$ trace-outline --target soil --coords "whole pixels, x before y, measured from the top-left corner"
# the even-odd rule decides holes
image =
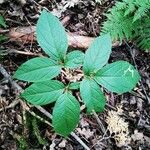
[[[149,89],[150,91],[150,54],[138,49],[134,43],[130,43],[124,42],[113,49],[109,62],[113,62],[119,60],[126,60],[135,66],[141,74],[141,80],[132,92],[120,95],[109,92],[103,88],[106,97],[108,105],[103,113],[98,113],[98,116],[106,130],[106,134],[101,131],[101,127],[95,118],[95,116],[86,114],[86,109],[82,108],[80,123],[74,132],[83,140],[90,149],[96,150],[107,149],[105,150],[126,149],[131,150],[133,149],[146,150],[150,149],[150,109],[149,104],[150,94]],[[0,76],[0,134],[0,149],[7,150],[27,149],[44,150],[48,149],[53,150],[80,150],[85,149],[71,136],[65,139],[55,133],[52,128],[44,122],[37,119],[23,108],[21,102],[17,102],[18,96],[17,92],[8,80],[1,73]],[[34,0],[6,0],[6,2],[0,4],[0,14],[6,19],[7,29],[14,27],[36,25],[36,23],[42,8],[46,8],[52,12],[62,20],[68,15],[70,18],[65,25],[66,31],[75,32],[76,34],[93,37],[98,36],[101,30],[101,27],[106,18],[104,14],[108,9],[114,5],[115,1],[111,0],[102,0],[102,4],[97,3],[93,0],[75,0],[71,1],[59,0],[40,0],[42,1]],[[0,43],[0,47],[1,53],[0,57],[1,64],[11,76],[12,76],[17,69],[21,64],[35,56],[24,55],[15,53],[7,53],[11,49],[28,52],[33,52],[38,54],[43,53],[37,43],[26,43],[14,42],[10,39]],[[119,136],[125,136],[112,130],[113,126],[108,124],[108,120],[111,121],[116,115],[123,120],[121,124],[127,124],[128,131],[126,129],[127,136],[125,142],[124,141],[115,137]],[[51,121],[39,112],[36,108],[32,107],[30,110],[46,120]],[[30,84],[20,81],[15,81],[24,89]],[[50,114],[52,111],[53,103],[44,107]],[[118,124],[116,128],[122,128],[123,125]],[[111,117],[110,112],[115,116]],[[79,94],[76,90],[75,95]],[[39,136],[35,135],[39,132]]]

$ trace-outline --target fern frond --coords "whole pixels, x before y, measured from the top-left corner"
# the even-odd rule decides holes
[[[33,130],[34,133],[39,143],[39,144],[44,145],[46,144],[46,140],[45,139],[41,137],[39,128],[37,122],[36,118],[33,118],[32,122]]]
[[[126,8],[124,12],[125,17],[126,16],[132,13],[136,10],[136,6],[134,2],[136,0],[129,0],[128,4],[127,2],[126,4]]]
[[[21,136],[20,140],[18,140],[19,144],[19,148],[17,149],[22,150],[27,150],[28,149],[28,145],[24,136]]]
[[[141,20],[140,25],[137,29],[137,32],[135,32],[134,37],[134,39],[138,46],[142,49],[147,50],[145,51],[150,51],[150,18],[145,19]]]
[[[115,6],[115,7],[112,8],[115,9],[117,11],[123,10],[124,12],[124,14],[125,16],[135,11],[136,9],[135,4],[135,0],[124,0],[121,2],[118,1]]]
[[[148,12],[150,9],[150,0],[124,0],[121,2],[117,2],[114,8],[113,9],[115,8],[115,10],[120,11],[120,10],[124,10],[124,15],[126,16],[130,14],[134,13],[134,15],[133,22],[134,22],[139,19],[140,19],[144,16],[147,16]]]
[[[131,40],[133,32],[134,28],[132,27],[136,26],[136,22],[134,23],[132,23],[133,17],[128,17],[124,16],[124,12],[122,11],[117,11],[117,12],[113,10],[112,9],[111,13],[110,13],[105,16],[107,16],[107,20],[108,21],[104,22],[102,29],[103,34],[104,33],[108,33],[109,32],[111,36],[114,40],[118,40],[118,38],[121,42],[125,36],[128,41],[130,38]]]
[[[136,4],[137,10],[136,10],[134,15],[133,22],[137,20],[142,18],[143,17],[148,16],[150,12],[150,0],[136,0]]]
[[[127,6],[127,3],[125,2],[120,2],[118,1],[115,6],[115,7],[112,8],[116,10],[116,11],[120,10],[124,10]]]
[[[103,24],[102,31],[102,33],[107,33],[109,32],[112,37],[113,40],[118,40],[122,41],[124,39],[130,40],[134,40],[138,45],[140,47],[143,49],[150,50],[150,15],[149,17],[150,11],[150,0],[123,0],[120,2],[116,2],[115,6],[114,6],[110,9],[106,15],[107,19]]]

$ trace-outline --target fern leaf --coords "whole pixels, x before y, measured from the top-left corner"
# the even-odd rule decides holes
[[[139,0],[136,0],[136,4],[137,10],[136,10],[134,15],[133,22],[142,18],[143,17],[148,16],[148,15],[150,12],[150,0],[141,0],[143,1]]]
[[[124,16],[124,12],[122,11],[110,11],[112,12],[106,15],[107,16],[107,20],[108,21],[104,22],[102,29],[102,33],[107,33],[109,32],[111,36],[114,40],[118,40],[118,38],[121,42],[125,36],[127,40],[128,40],[132,38],[132,33],[134,29],[132,28],[135,26],[136,22],[134,23],[132,23],[133,17],[126,17]]]
[[[137,32],[135,32],[134,37],[134,39],[138,46],[142,49],[147,50],[145,51],[150,51],[150,18],[145,19],[141,20],[140,25],[137,29]]]
[[[39,128],[37,122],[36,118],[33,118],[32,122],[33,130],[34,133],[39,143],[39,144],[44,145],[46,144],[46,140],[45,139],[41,137]]]
[[[107,19],[103,24],[102,31],[102,35],[103,33],[107,33],[109,32],[113,39],[114,40],[119,40],[121,41],[126,38],[128,40],[134,40],[140,48],[145,49],[150,51],[150,16],[149,18],[150,10],[150,0],[123,0],[120,2],[116,2],[115,6],[110,9],[106,15]]]

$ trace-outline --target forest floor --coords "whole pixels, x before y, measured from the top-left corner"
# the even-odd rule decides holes
[[[150,92],[150,77],[149,79],[150,71],[150,55],[147,53],[139,49],[132,43],[125,42],[114,47],[110,58],[108,62],[113,62],[117,60],[126,60],[136,67],[140,73],[141,79],[135,89],[131,92],[120,95],[105,91],[105,95],[107,98],[107,104],[105,111],[102,113],[98,113],[97,117],[93,115],[87,115],[85,109],[82,110],[80,122],[74,133],[92,150],[99,150],[103,149],[110,150],[121,149],[130,150],[134,149],[141,150],[146,150],[150,149]],[[63,138],[55,133],[52,127],[48,125],[48,123],[36,117],[39,116],[50,122],[49,118],[45,117],[38,109],[32,106],[29,108],[28,104],[24,105],[21,100],[18,100],[18,91],[16,89],[12,80],[3,74],[4,69],[11,77],[20,65],[26,61],[34,57],[43,53],[36,42],[15,39],[15,40],[10,39],[0,43],[0,73],[0,149],[6,150],[29,149],[36,150],[40,149],[61,150],[81,150],[85,148],[71,135],[66,139]],[[61,20],[67,19],[64,25],[67,32],[71,32],[80,35],[91,37],[96,37],[100,33],[102,24],[106,18],[103,14],[114,5],[115,1],[113,0],[102,0],[102,3],[96,3],[95,0],[86,0],[88,1],[81,0],[40,0],[42,1],[34,0],[6,0],[7,2],[0,4],[0,14],[5,18],[7,26],[6,31],[7,33],[13,27],[17,28],[24,27],[35,26],[40,13],[41,9],[45,8],[49,10]],[[24,90],[28,83],[15,80],[15,82]],[[51,113],[52,111],[52,105],[48,105],[43,108]],[[98,121],[100,119],[102,125]],[[101,129],[104,125],[104,130]]]

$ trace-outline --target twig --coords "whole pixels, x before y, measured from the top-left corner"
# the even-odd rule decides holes
[[[31,106],[29,105],[30,106],[25,105],[27,104],[25,103],[21,100],[19,100],[21,103],[23,108],[33,116],[40,120],[41,121],[52,127],[52,124],[46,120],[36,114],[32,111],[30,110]]]
[[[103,133],[104,135],[106,132],[106,130],[104,126],[98,116],[96,112],[94,110],[92,111],[94,116],[98,123],[101,129],[101,130]]]
[[[116,108],[111,105],[107,103],[106,102],[106,106],[111,109],[115,111],[118,110]]]
[[[2,66],[0,63],[0,71],[5,78],[9,80],[9,81],[14,87],[16,89],[20,92],[24,91],[23,90],[15,81],[13,81],[11,77],[7,72]],[[86,150],[90,150],[90,148],[79,138],[81,137],[79,137],[73,132],[71,132],[71,135],[83,146]],[[51,119],[52,117],[52,115],[40,106],[36,106],[37,109],[45,115]]]
[[[46,116],[51,119],[52,119],[52,115],[43,108],[44,107],[39,106],[35,106],[36,108]]]
[[[42,118],[36,114],[32,111],[28,111],[31,115],[35,117],[41,121],[52,127],[52,124],[46,120]]]
[[[8,80],[9,80],[9,81],[13,87],[14,88],[17,90],[18,94],[22,92],[22,88],[14,81],[13,81],[11,77],[7,72],[2,66],[0,63],[0,71],[3,76]]]
[[[74,137],[86,150],[90,150],[90,149],[78,136],[73,132],[71,132],[72,137]]]
[[[9,31],[8,29],[5,30],[0,28],[0,32],[1,34],[6,33],[10,32]]]
[[[34,42],[36,41],[35,34],[35,26],[27,26],[29,27],[24,27],[12,28],[10,29],[7,35],[7,36],[11,39],[9,40],[22,42],[26,41],[26,43]],[[73,33],[69,32],[68,34],[67,32],[68,42],[69,47],[77,49],[81,49],[86,50],[90,45],[95,38],[94,37],[90,37],[86,36],[78,35],[75,33]],[[119,41],[113,41],[113,42],[112,46],[115,47],[121,44],[120,43]],[[3,30],[0,30],[0,33],[3,33]]]
[[[107,128],[106,130],[103,124],[99,118],[96,112],[93,110],[93,114],[95,117],[95,118],[97,121],[100,127],[102,132],[103,132],[103,138],[102,138],[103,140],[106,134],[107,137]],[[107,139],[109,144],[111,144],[110,138],[109,135]],[[92,147],[93,147],[93,146],[92,145]]]
[[[106,136],[107,134],[108,128],[107,128],[105,133],[104,134],[102,138],[95,143],[94,144],[92,147],[92,148],[100,142],[102,142],[104,140],[108,140],[112,137],[110,136],[112,135]]]
[[[129,93],[137,97],[145,100],[146,98],[143,94],[141,95],[133,91],[129,92]]]
[[[7,51],[9,52],[7,53],[11,54],[12,53],[25,55],[34,56],[42,56],[42,54],[38,54],[30,52],[21,51],[13,49],[11,49]]]
[[[19,102],[17,98],[16,100],[15,100],[7,106],[0,109],[0,112],[7,109],[14,108]]]

